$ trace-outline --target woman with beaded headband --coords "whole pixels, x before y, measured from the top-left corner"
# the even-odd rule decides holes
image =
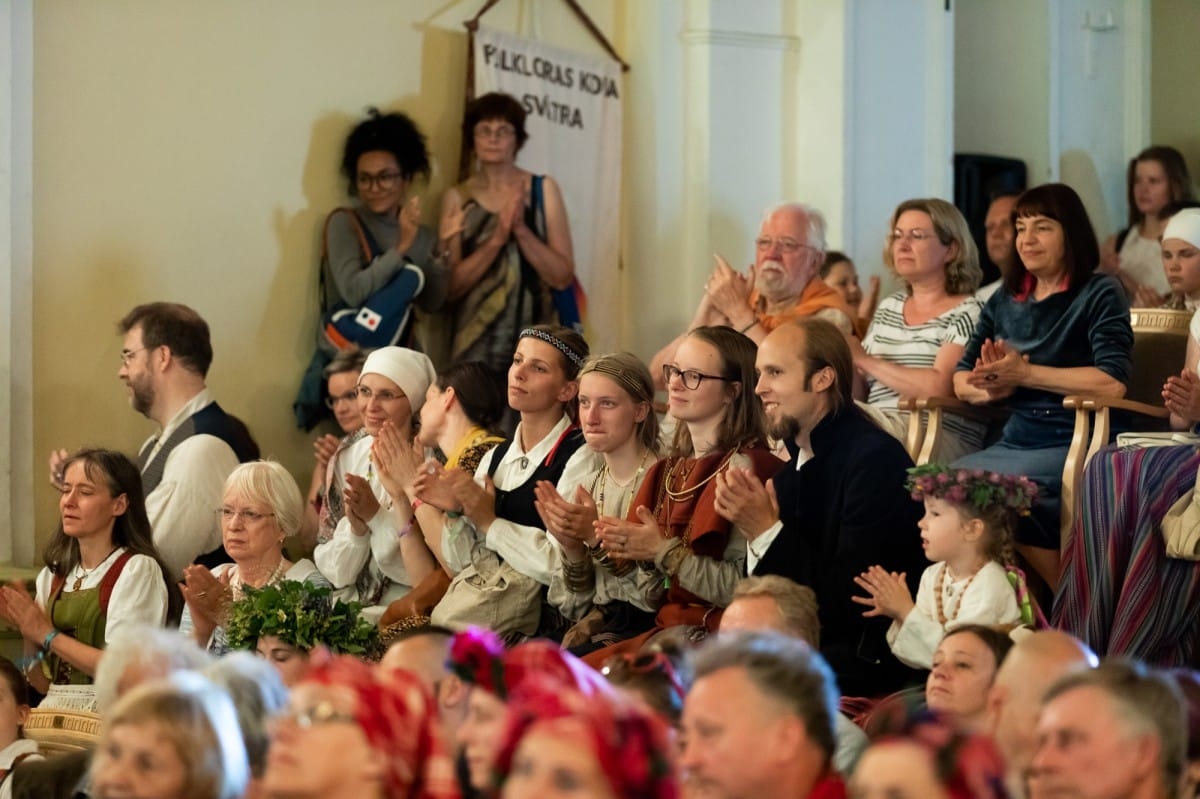
[[[90,685],[107,643],[116,639],[124,629],[141,624],[161,625],[178,615],[179,596],[168,589],[167,571],[153,545],[139,470],[124,454],[110,450],[84,449],[64,460],[59,502],[60,522],[43,554],[45,566],[36,578],[36,594],[32,597],[17,582],[0,588],[0,617],[22,633],[26,654],[32,656],[25,673],[33,686],[44,694],[51,685]],[[88,693],[88,688],[62,690]]]
[[[537,510],[547,531],[556,543],[561,564],[551,580],[548,600],[574,624],[562,643],[579,655],[651,629],[662,594],[662,578],[652,566],[614,560],[600,546],[593,523],[601,516],[625,518],[649,467],[658,461],[659,425],[653,410],[653,384],[645,364],[628,352],[591,357],[579,372],[579,420],[589,450],[603,457],[596,470],[576,482],[561,481],[557,487],[547,481],[537,484]]]
[[[458,572],[431,615],[432,623],[456,629],[472,623],[515,638],[537,634],[561,636],[561,624],[552,621],[554,614],[542,614],[546,589],[558,568],[557,551],[537,514],[535,488],[539,481],[575,485],[596,469],[596,455],[582,446],[584,438],[574,420],[579,371],[589,351],[583,337],[571,329],[555,325],[540,325],[522,330],[509,370],[507,388],[509,406],[521,416],[511,441],[500,444],[484,456],[474,474],[461,469],[442,470],[436,467],[422,476],[415,488],[422,500],[446,510],[441,550],[447,567]]]
[[[220,655],[228,650],[225,626],[232,603],[242,599],[245,587],[260,588],[277,584],[285,580],[304,581],[327,588],[331,585],[311,560],[302,558],[292,562],[284,553],[284,540],[298,531],[303,519],[304,505],[297,483],[284,466],[274,461],[257,461],[239,465],[226,480],[219,515],[223,544],[233,561],[211,569],[195,564],[185,568],[182,589],[187,604],[180,627],[183,633],[191,636],[198,645]]]
[[[936,649],[948,630],[968,624],[1008,627],[1021,623],[1031,625],[1036,621],[1022,575],[1013,564],[1012,530],[1019,515],[1027,514],[1036,494],[1036,486],[1028,478],[974,470],[955,470],[935,463],[910,469],[908,485],[914,500],[923,501],[926,515],[918,522],[925,554],[934,564],[924,571],[915,602],[909,592],[904,576],[875,565],[854,580],[869,596],[852,598],[868,608],[863,615],[892,617],[887,639],[896,658],[915,668],[931,668]]]
[[[678,423],[669,455],[651,467],[626,517],[604,516],[597,521],[597,534],[603,548],[613,559],[651,564],[663,575],[666,593],[656,615],[655,627],[645,634],[589,654],[587,661],[599,666],[616,653],[635,650],[658,630],[679,625],[694,627],[697,635],[716,630],[722,609],[731,601],[735,583],[745,575],[746,537],[714,510],[715,477],[727,469],[750,469],[762,482],[773,476],[782,464],[766,447],[762,406],[754,391],[756,346],[747,336],[724,326],[694,328],[679,344],[673,362],[663,366],[669,397],[668,410]]]

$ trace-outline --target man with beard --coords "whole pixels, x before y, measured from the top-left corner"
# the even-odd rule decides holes
[[[760,344],[756,362],[759,377],[755,392],[763,402],[770,435],[783,441],[793,459],[766,486],[744,470],[729,470],[717,476],[716,511],[743,530],[762,531],[749,538],[746,567],[752,575],[780,574],[813,589],[817,595],[821,632],[820,648],[847,696],[877,696],[893,692],[920,677],[893,657],[885,638],[890,618],[866,618],[851,598],[855,593],[854,578],[876,563],[889,571],[904,575],[914,596],[926,564],[917,525],[922,510],[905,489],[906,470],[914,465],[901,444],[861,414],[851,397],[853,367],[845,335],[829,322],[810,318],[779,326]]]
[[[828,320],[848,335],[853,334],[854,311],[848,308],[839,294],[818,277],[825,251],[825,221],[820,212],[804,204],[792,203],[771,208],[765,215],[755,242],[756,259],[748,274],[739,273],[722,257],[716,255],[716,267],[706,282],[704,295],[687,331],[702,326],[724,325],[742,332],[758,344],[774,329],[786,322],[811,316]],[[651,362],[651,372],[659,389],[664,389],[662,365],[673,361],[676,350],[687,330],[657,353]]]
[[[179,577],[184,567],[195,561],[210,566],[228,560],[223,552],[216,510],[221,505],[224,481],[238,464],[259,458],[259,451],[244,424],[218,407],[204,383],[213,356],[208,325],[193,309],[180,304],[159,302],[136,306],[117,325],[124,338],[118,375],[128,388],[132,408],[158,424],[162,430],[143,444],[138,459],[155,546],[173,576]],[[61,463],[68,454],[61,450],[51,454],[51,479],[56,485],[62,480]]]

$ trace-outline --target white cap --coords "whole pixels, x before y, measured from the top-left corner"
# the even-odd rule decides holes
[[[1169,220],[1162,234],[1162,241],[1173,238],[1184,240],[1196,247],[1200,247],[1200,208],[1186,208],[1173,215]]]
[[[436,373],[430,359],[424,354],[407,348],[391,346],[378,349],[370,353],[365,362],[360,375],[377,374],[385,377],[396,383],[408,398],[413,414],[418,413],[425,400],[427,390],[436,378]]]

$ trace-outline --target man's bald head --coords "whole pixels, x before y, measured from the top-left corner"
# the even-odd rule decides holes
[[[452,633],[434,628],[418,629],[393,643],[380,661],[379,669],[403,669],[416,674],[431,692],[436,691],[437,686],[448,674],[447,663]]]
[[[1020,639],[1009,652],[998,671],[989,695],[987,717],[989,728],[1008,766],[1010,791],[1022,780],[1035,752],[1037,719],[1042,701],[1051,685],[1064,675],[1079,669],[1094,668],[1098,663],[1098,658],[1082,641],[1066,633],[1054,629],[1032,633]]]

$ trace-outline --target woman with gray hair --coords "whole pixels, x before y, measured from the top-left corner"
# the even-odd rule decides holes
[[[901,203],[892,215],[883,261],[904,282],[904,288],[881,301],[862,344],[850,338],[855,368],[865,379],[865,403],[859,403],[879,425],[903,442],[907,433],[908,415],[896,409],[899,397],[954,397],[953,373],[984,307],[974,295],[982,276],[977,250],[966,221],[956,207],[942,199],[910,199]],[[953,415],[945,420],[948,434],[934,460],[949,462],[982,446],[983,427]]]
[[[249,762],[250,774],[249,784],[244,795],[245,799],[255,799],[266,796],[260,784],[265,768],[270,739],[269,722],[281,713],[288,704],[289,694],[278,671],[268,662],[244,651],[230,653],[214,662],[203,671],[204,675],[228,694],[233,703]]]
[[[175,799],[242,799],[248,784],[249,770],[246,749],[237,730],[237,715],[229,696],[208,680],[195,673],[182,672],[135,689],[118,701],[106,718],[93,762],[91,795],[99,799],[120,799],[133,796],[171,797]]]
[[[226,481],[222,505],[218,510],[224,547],[233,560],[233,564],[222,564],[211,570],[194,564],[185,568],[182,591],[187,604],[180,627],[200,645],[219,654],[227,650],[223,622],[233,601],[241,598],[244,585],[259,588],[285,580],[302,580],[327,587],[329,583],[308,558],[290,562],[282,551],[285,539],[297,532],[303,518],[303,502],[297,483],[282,465],[273,461],[256,461],[238,466]]]

